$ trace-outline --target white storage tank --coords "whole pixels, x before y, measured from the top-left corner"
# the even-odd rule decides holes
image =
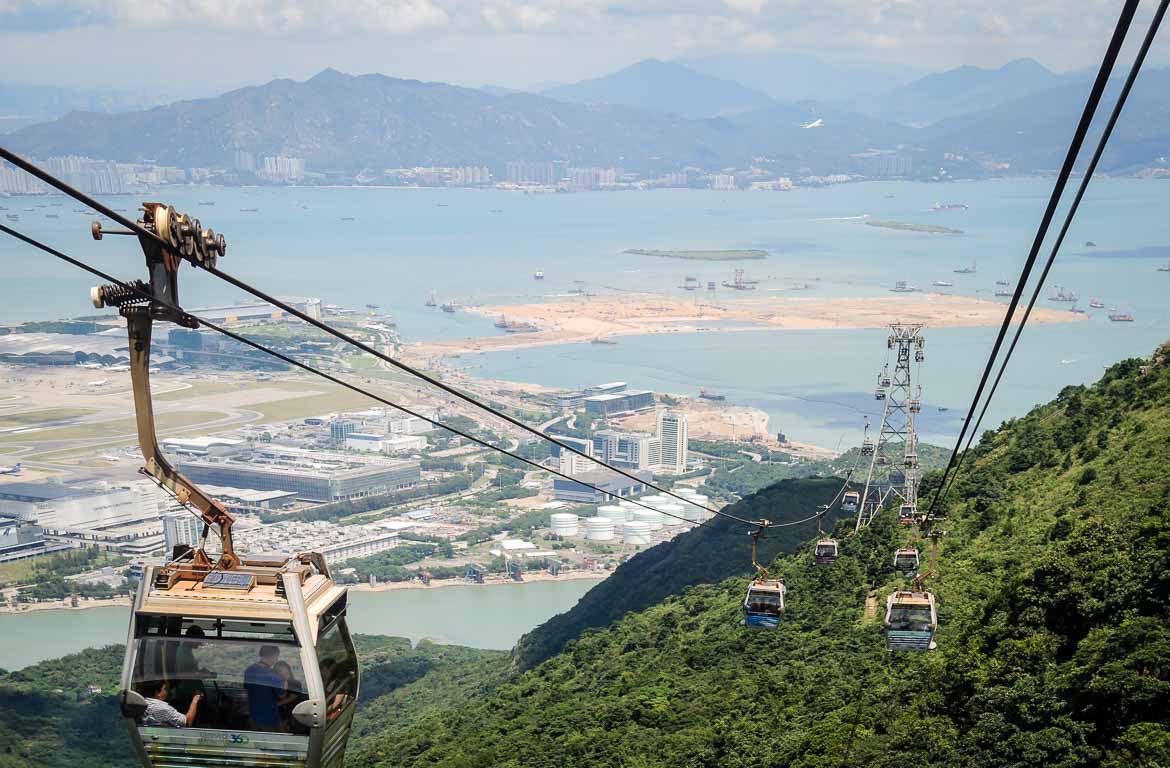
[[[653,494],[641,497],[638,501],[642,504],[657,508],[660,504],[669,503],[670,499],[667,496],[659,494]]]
[[[570,513],[554,513],[550,515],[550,529],[551,533],[558,536],[567,537],[577,536],[579,529],[579,519],[577,515]]]
[[[692,494],[687,497],[689,503],[683,505],[685,510],[684,516],[689,520],[697,522],[701,522],[709,517],[709,513],[705,509],[709,503],[709,499],[706,495],[696,494]]]
[[[627,510],[623,506],[617,505],[600,505],[597,510],[597,516],[611,520],[616,525],[621,525],[627,520]]]
[[[668,526],[679,525],[683,523],[685,519],[685,507],[691,506],[678,502],[661,505],[658,509],[663,515],[663,523]]]
[[[615,531],[614,521],[605,517],[591,517],[585,519],[585,539],[592,541],[608,541],[613,540]]]
[[[648,545],[651,541],[651,532],[649,524],[641,521],[633,521],[627,523],[624,527],[623,531],[624,535],[624,543],[634,545]]]
[[[658,510],[637,509],[634,513],[634,522],[638,522],[645,523],[652,532],[663,528],[663,516]]]
[[[629,521],[634,519],[634,513],[636,510],[642,508],[637,504],[630,501],[622,500],[624,501],[619,502],[619,506],[625,511],[625,519]]]

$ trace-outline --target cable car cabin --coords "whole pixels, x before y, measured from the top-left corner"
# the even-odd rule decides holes
[[[917,414],[921,412],[921,400],[916,398],[909,401],[909,409],[910,413]]]
[[[774,630],[778,628],[784,610],[785,586],[782,580],[770,580],[758,579],[751,582],[743,606],[745,616],[744,624],[748,627]]]
[[[937,647],[934,637],[937,626],[937,613],[933,595],[929,592],[904,591],[898,590],[889,595],[885,620],[887,648],[892,651],[922,651],[933,650]]]
[[[844,494],[841,504],[842,511],[849,512],[855,512],[860,501],[860,493],[855,491],[849,491]]]
[[[341,768],[358,695],[359,675],[356,653],[346,624],[347,591],[333,582],[321,555],[313,553],[291,558],[248,558],[234,570],[199,571],[156,566],[147,570],[135,600],[122,676],[121,708],[142,765],[148,768],[194,767]]]
[[[874,452],[874,442],[866,437],[863,441],[861,448],[861,453],[864,455],[872,455]]]
[[[894,567],[896,571],[908,577],[916,575],[920,566],[920,560],[918,550],[914,548],[897,549],[894,555]]]
[[[875,391],[875,400],[881,401],[886,399],[886,390],[879,386]]]
[[[814,549],[814,563],[818,565],[829,565],[834,563],[838,557],[838,543],[832,539],[823,539],[816,542]]]
[[[911,504],[905,503],[900,506],[898,515],[899,523],[903,525],[912,525],[916,522],[917,514],[915,506]]]

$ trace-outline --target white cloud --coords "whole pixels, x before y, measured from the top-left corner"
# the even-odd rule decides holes
[[[745,51],[750,52],[763,52],[770,51],[776,48],[778,43],[776,36],[767,31],[756,31],[743,36],[740,40],[740,48]]]
[[[725,5],[735,11],[744,13],[759,14],[768,0],[723,0]]]

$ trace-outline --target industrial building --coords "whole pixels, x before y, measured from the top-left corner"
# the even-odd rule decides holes
[[[572,476],[593,471],[599,468],[598,463],[576,453],[566,450],[554,445],[553,449],[557,454],[559,461],[559,472]],[[559,442],[574,448],[588,456],[594,456],[593,444],[590,440],[558,435],[555,437]]]
[[[644,470],[635,470],[632,474],[640,480],[636,481],[611,471],[600,470],[575,474],[575,481],[557,477],[553,481],[554,498],[558,500],[579,503],[599,504],[614,500],[636,496],[645,492],[647,483],[652,479],[652,473]],[[588,487],[585,483],[600,490]]]
[[[162,518],[165,551],[168,555],[174,552],[175,546],[186,546],[194,548],[200,540],[202,535],[203,524],[201,520],[188,510],[181,510]]]
[[[345,447],[350,450],[378,453],[404,453],[424,450],[428,444],[427,439],[419,435],[383,435],[359,432],[352,432],[346,436]]]
[[[574,411],[584,407],[584,393],[579,391],[562,393],[556,395],[556,404],[559,409],[563,411]]]
[[[624,433],[613,430],[603,430],[594,434],[592,442],[592,454],[606,464],[624,468],[651,469],[662,464],[662,442],[659,437],[638,433]]]
[[[390,493],[414,486],[420,479],[419,463],[412,461],[305,450],[283,446],[265,445],[254,449],[250,454],[223,459],[205,458],[182,462],[179,470],[196,483],[266,491],[282,491],[293,494],[300,500],[315,502],[334,502]]]
[[[397,531],[390,531],[374,526],[353,525],[341,526],[326,521],[302,522],[287,521],[240,531],[236,537],[236,545],[243,551],[255,554],[279,553],[290,554],[307,551],[320,552],[330,564],[351,558],[368,556],[396,547],[400,543]]]
[[[9,562],[68,549],[71,548],[66,544],[46,540],[42,529],[37,525],[10,518],[0,518],[0,563]]]
[[[198,456],[224,456],[237,452],[247,445],[243,440],[210,436],[202,436],[200,437],[180,437],[168,438],[161,440],[160,445],[165,452],[177,455]]]
[[[231,513],[238,515],[243,514],[256,514],[287,508],[296,504],[296,494],[290,491],[278,490],[268,491],[209,485],[204,485],[202,489],[223,503]]]
[[[583,396],[588,397],[599,395],[609,395],[618,394],[627,391],[628,386],[626,382],[611,382],[607,383],[595,385],[586,388]]]
[[[605,417],[616,414],[650,409],[654,407],[653,393],[648,390],[626,390],[616,393],[596,394],[583,398],[587,414]]]
[[[168,499],[152,485],[139,483],[130,488],[101,488],[93,489],[46,483],[27,483],[19,482],[0,485],[0,515],[30,522],[35,522],[46,530],[96,530],[158,519],[160,511]]]

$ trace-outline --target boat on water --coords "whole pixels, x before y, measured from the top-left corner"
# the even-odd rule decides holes
[[[453,301],[449,301],[441,304],[441,310],[446,313],[450,314],[455,313],[456,309],[457,309],[456,305]]]
[[[253,207],[248,208],[240,208],[240,212],[252,213],[259,212],[259,208]]]
[[[616,345],[618,341],[598,336],[591,339],[590,343],[598,345]]]
[[[55,213],[47,213],[45,218],[54,219],[58,219],[59,215]]]
[[[366,303],[366,308],[372,310],[376,310],[380,308],[380,305],[370,303]]]
[[[1134,318],[1132,314],[1128,313],[1111,313],[1108,315],[1110,322],[1134,322]]]
[[[726,395],[711,393],[704,388],[700,388],[699,398],[711,401],[726,401]]]
[[[892,292],[904,293],[917,292],[917,288],[911,285],[907,281],[901,280],[903,281],[897,281],[894,287],[889,290]]]
[[[1169,259],[1166,265],[1157,267],[1157,271],[1162,272],[1170,272],[1170,261]]]
[[[999,286],[1008,286],[1009,282],[1005,280],[998,280],[994,283]]]
[[[1012,297],[1014,294],[1012,290],[1003,289],[995,291],[994,295],[997,297]]]
[[[967,210],[969,206],[967,204],[959,203],[940,203],[936,202],[931,209],[933,211],[960,211]]]
[[[533,275],[533,279],[537,281],[543,281],[545,276],[543,271],[536,271]]]
[[[433,307],[437,306],[437,303],[434,290],[429,295],[427,299],[424,303],[424,306],[429,307]]]
[[[1086,314],[1086,310],[1078,307],[1074,304],[1069,311],[1073,313],[1082,314]]]
[[[940,287],[953,287],[955,283],[939,280],[937,280],[932,283],[933,286]]]
[[[347,216],[345,217],[341,217],[341,221],[351,222],[355,220],[355,217],[351,216]]]
[[[1102,302],[1095,298],[1091,298],[1089,303],[1089,307],[1095,309],[1103,309],[1106,305]]]
[[[953,270],[954,273],[959,274],[973,274],[977,273],[976,259],[973,258],[970,266],[962,267]]]
[[[10,213],[6,214],[6,218],[11,221],[20,221],[20,214]]]
[[[203,206],[212,206],[216,205],[216,201],[206,200],[204,201],[198,201],[198,205]]]
[[[1078,300],[1078,295],[1075,291],[1065,290],[1060,284],[1055,284],[1053,294],[1049,297],[1049,301],[1074,303]]]

